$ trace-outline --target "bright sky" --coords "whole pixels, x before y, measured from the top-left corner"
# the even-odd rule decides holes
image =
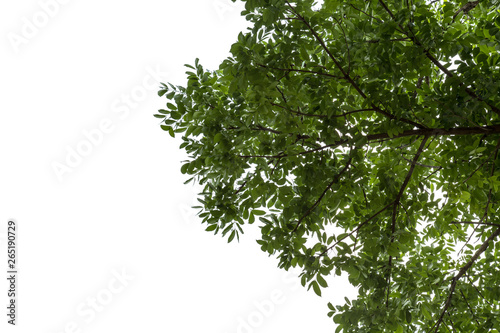
[[[1,332],[75,333],[124,332],[189,332],[228,333],[301,332],[312,329],[318,332],[331,332],[334,326],[327,314],[327,302],[343,304],[345,295],[351,298],[356,294],[342,279],[331,277],[327,279],[330,286],[320,298],[300,285],[297,274],[277,269],[277,259],[262,252],[255,240],[258,235],[256,228],[249,229],[239,243],[227,244],[226,240],[208,233],[190,208],[195,202],[195,188],[182,184],[187,178],[179,172],[184,155],[178,148],[180,142],[161,130],[157,119],[151,116],[167,102],[156,94],[159,81],[184,84],[185,63],[192,64],[197,56],[205,68],[214,69],[227,57],[230,46],[247,23],[240,15],[243,6],[227,0],[127,0],[123,1],[25,0],[0,3],[1,50],[0,147],[0,274],[7,277],[7,221],[17,222],[17,275],[16,327],[7,324],[8,287],[6,277],[0,279]]]

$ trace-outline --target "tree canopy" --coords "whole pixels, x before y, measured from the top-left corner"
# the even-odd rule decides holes
[[[162,85],[158,94],[168,99],[167,107],[154,116],[162,119],[161,127],[173,137],[177,132],[189,157],[180,170],[204,188],[199,195],[199,215],[208,232],[220,233],[231,241],[243,233],[245,224],[259,223],[263,237],[257,241],[262,250],[277,257],[280,268],[301,267],[301,283],[319,295],[328,285],[326,276],[348,273],[350,283],[360,290],[357,298],[340,305],[324,304],[340,332],[498,332],[500,325],[500,219],[498,215],[500,198],[500,1],[326,0],[319,6],[309,0],[246,0],[243,14],[253,26],[239,34],[228,58],[215,70],[204,69],[198,60],[188,66],[186,86]]]

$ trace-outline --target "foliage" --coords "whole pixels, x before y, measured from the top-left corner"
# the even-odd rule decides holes
[[[339,332],[497,332],[500,326],[499,221],[500,149],[500,1],[327,0],[319,7],[309,0],[246,0],[243,14],[254,25],[231,46],[232,57],[224,60],[217,71],[204,70],[197,60],[189,66],[187,86],[162,85],[159,95],[168,98],[167,108],[154,115],[162,120],[161,127],[172,135],[182,133],[182,147],[190,156],[180,170],[204,186],[199,215],[209,231],[238,240],[245,223],[260,223],[262,237],[258,242],[262,250],[278,256],[280,268],[301,267],[301,282],[320,296],[330,274],[348,273],[350,282],[360,290],[358,298],[337,306],[327,305]]]

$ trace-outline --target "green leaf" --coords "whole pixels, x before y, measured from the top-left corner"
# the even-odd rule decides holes
[[[327,283],[322,276],[318,274],[317,277],[317,281],[321,287],[326,288],[328,287]]]
[[[221,133],[217,133],[214,137],[214,143],[218,143],[221,139],[222,138],[222,134]]]
[[[234,238],[236,234],[236,232],[237,231],[233,230],[230,235],[228,239],[228,243],[230,243]]]
[[[214,224],[209,226],[204,230],[208,231],[212,231],[216,229],[218,227],[216,226],[218,225]]]
[[[315,281],[313,281],[312,284],[313,289],[315,293],[319,296],[321,296],[321,291],[319,286],[317,282]]]

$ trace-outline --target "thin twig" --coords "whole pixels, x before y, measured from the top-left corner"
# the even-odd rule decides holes
[[[305,73],[316,74],[325,76],[337,79],[344,79],[343,77],[330,74],[326,73],[313,71],[300,69],[296,69],[292,68],[293,69],[281,68],[271,67],[261,64],[257,64],[258,66],[270,69],[275,70],[283,71],[288,73],[289,72],[298,72]]]
[[[484,161],[468,176],[468,178],[463,181],[464,184],[489,160],[492,156],[493,154],[497,153],[500,147],[500,140],[499,140],[496,147]]]
[[[333,179],[317,200],[306,212],[299,220],[296,225],[292,232],[296,232],[296,231],[302,222],[319,204],[324,196],[333,185],[334,183],[338,182],[343,173],[349,168],[352,158],[351,156],[347,162],[345,166]]]
[[[468,273],[467,275],[466,273],[466,276],[468,280],[470,283],[481,297],[483,300],[491,306],[492,306],[492,305],[482,294],[479,290],[474,284],[471,280]]]
[[[460,222],[456,221],[452,221],[454,222],[450,222],[450,224],[469,224],[480,225],[484,225],[495,226],[500,227],[500,224],[491,223],[485,222],[480,222],[462,221]]]
[[[478,321],[474,312],[462,291],[461,289],[460,292],[467,305],[469,309],[469,311],[470,311],[478,326],[479,327],[480,325]]]
[[[344,38],[347,50],[348,60],[348,66],[347,73],[350,74],[351,64],[350,50],[346,34],[341,24],[341,23],[336,17],[332,16],[333,19],[335,20],[342,31]]]
[[[440,166],[436,166],[428,165],[417,162],[415,164],[419,166],[430,168],[436,169],[440,169],[442,167]],[[402,158],[409,162],[413,162],[411,160],[406,158],[407,157],[402,156]]]
[[[362,13],[371,18],[378,21],[379,23],[383,23],[384,22],[380,19],[368,14],[364,11],[360,9],[359,9],[353,5],[351,4],[349,4],[350,6],[356,10],[357,10]]]
[[[497,237],[500,233],[500,227],[492,233],[475,253],[471,258],[459,271],[452,279],[449,294],[446,300],[441,313],[437,321],[433,326],[431,330],[435,328],[434,332],[438,332],[440,324],[443,320],[444,315],[451,304],[451,300],[453,296],[458,280],[465,274],[479,257],[488,247],[491,241]]]
[[[329,247],[320,254],[317,256],[319,257],[323,255],[331,249],[338,245],[341,241],[350,236],[355,232],[356,232],[363,226],[372,220],[377,216],[395,203],[394,200],[369,218],[360,224],[352,231],[349,234],[345,235],[339,239],[338,239],[336,243]]]

